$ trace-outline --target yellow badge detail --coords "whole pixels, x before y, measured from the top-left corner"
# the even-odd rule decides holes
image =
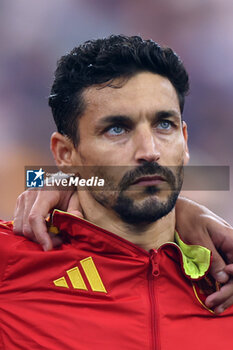
[[[75,267],[67,271],[67,273],[72,284],[73,288],[77,289],[88,290],[83,279],[81,274],[78,268],[79,267]]]
[[[97,292],[107,293],[98,271],[92,258],[91,256],[80,261],[81,266],[83,270],[83,275],[84,273],[89,283],[92,290],[92,291]],[[80,271],[80,270],[77,266],[66,271],[67,274],[72,286],[74,289],[83,290],[87,291],[88,289]],[[58,279],[53,281],[54,285],[58,287],[61,287],[70,288],[65,277],[62,277]]]
[[[55,285],[55,286],[69,288],[67,283],[65,277],[62,277],[58,279],[53,281]]]

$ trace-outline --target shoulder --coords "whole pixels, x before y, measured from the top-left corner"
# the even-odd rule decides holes
[[[2,254],[6,247],[9,249],[12,244],[16,241],[18,240],[14,234],[13,231],[13,222],[0,220],[0,251]],[[1,256],[2,258],[2,255]]]
[[[13,222],[6,221],[0,220],[0,279],[1,281],[5,270],[7,267],[9,260],[16,257],[19,253],[20,251],[25,250],[41,250],[40,246],[39,245],[35,243],[30,241],[24,237],[23,236],[15,235],[13,232]]]
[[[0,220],[0,255],[9,252],[16,250],[42,250],[41,246],[37,243],[33,242],[25,237],[23,236],[14,234],[13,229],[13,221],[6,221]]]
[[[27,238],[14,234],[13,229],[13,222],[11,221],[6,221],[0,220],[0,252],[3,253],[6,249],[6,247],[8,251],[15,248],[19,245],[23,244],[24,242],[28,242]],[[34,245],[36,243],[30,242]]]

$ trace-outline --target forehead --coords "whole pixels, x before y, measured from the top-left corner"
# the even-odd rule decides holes
[[[86,108],[84,114],[90,112],[97,114],[99,111],[101,114],[110,113],[115,113],[133,114],[137,111],[146,113],[152,111],[153,113],[157,110],[175,109],[180,114],[179,102],[177,94],[175,89],[171,82],[166,78],[160,75],[148,72],[140,72],[128,79],[120,78],[115,79],[111,84],[113,86],[106,86],[106,84],[92,86],[86,89],[83,94]]]

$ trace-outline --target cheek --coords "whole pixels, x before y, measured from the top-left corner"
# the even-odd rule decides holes
[[[179,165],[183,163],[184,159],[185,152],[183,140],[179,141],[180,142],[177,141],[172,143],[163,148],[163,156],[161,157],[161,161],[166,162],[167,165]]]
[[[78,150],[80,158],[82,165],[103,165],[107,166],[116,165],[114,166],[128,164],[128,157],[129,153],[126,147],[116,147],[116,145],[111,145],[111,143],[101,142],[92,142],[86,143],[86,142],[79,146]]]

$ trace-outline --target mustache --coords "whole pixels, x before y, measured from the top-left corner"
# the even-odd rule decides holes
[[[158,164],[159,163],[153,162],[145,162],[144,164],[130,171],[125,174],[120,182],[119,187],[121,191],[125,190],[137,180],[138,178],[149,175],[157,175],[163,177],[165,181],[167,181],[174,189],[176,182],[176,178],[174,174],[169,167],[163,167]]]

